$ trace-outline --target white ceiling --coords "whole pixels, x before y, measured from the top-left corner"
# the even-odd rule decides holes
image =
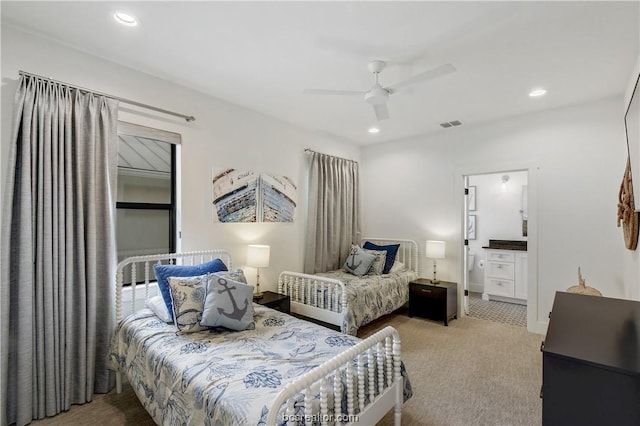
[[[572,104],[623,93],[640,50],[640,2],[394,2],[1,2],[2,21],[16,24],[110,60],[177,83],[319,133],[324,133],[364,144],[386,141],[427,133],[454,131],[440,128],[439,123],[460,120],[465,125],[503,119],[515,115]],[[366,64],[375,58],[390,62],[379,78],[386,86],[447,62],[453,64],[458,71],[393,94],[387,103],[391,118],[380,122],[381,133],[372,136],[366,131],[376,121],[371,107],[358,97],[303,95],[304,88],[367,90],[374,82]],[[133,29],[116,24],[111,15],[120,9],[138,17],[141,24]],[[547,96],[529,99],[528,92],[534,87],[548,88]]]

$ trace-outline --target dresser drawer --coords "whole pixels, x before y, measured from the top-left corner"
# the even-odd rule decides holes
[[[488,277],[493,278],[498,278],[510,280],[513,280],[515,275],[514,272],[514,264],[512,263],[502,262],[490,261],[487,263],[488,273]]]
[[[414,296],[420,297],[439,298],[446,299],[447,292],[447,288],[439,288],[434,286],[430,286],[422,285],[414,283],[410,283],[410,294]]]
[[[487,261],[494,261],[511,262],[515,262],[515,257],[514,253],[510,252],[501,252],[493,251],[489,250],[487,253]]]
[[[514,287],[514,281],[510,280],[504,280],[492,278],[485,283],[485,292],[492,295],[513,298],[515,294]]]

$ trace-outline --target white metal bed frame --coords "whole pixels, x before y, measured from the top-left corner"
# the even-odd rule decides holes
[[[403,378],[401,374],[401,343],[399,333],[392,327],[387,327],[289,383],[279,392],[270,408],[266,424],[270,426],[278,424],[281,407],[285,406],[286,425],[295,425],[299,423],[294,410],[295,397],[301,393],[304,395],[304,418],[319,419],[321,425],[345,424],[374,425],[392,409],[394,410],[394,425],[400,426],[403,400]],[[151,272],[155,263],[193,265],[220,257],[230,270],[232,263],[230,254],[225,249],[130,257],[119,263],[116,272],[116,319],[118,323],[122,320],[123,287],[125,283],[131,286],[131,300],[133,313],[137,310],[135,294],[137,286],[144,285],[145,301],[149,299],[149,285],[155,281],[155,274]],[[346,396],[347,408],[345,414],[341,410],[341,403],[330,407],[330,401],[341,401]],[[122,393],[121,371],[116,373],[116,393]],[[144,271],[144,283],[136,283],[138,267]],[[346,395],[342,395],[341,377],[347,377]],[[313,398],[320,394],[320,404],[313,404]],[[333,399],[328,398],[330,393],[334,395]]]
[[[300,315],[340,327],[342,327],[344,318],[348,311],[348,301],[344,283],[339,280],[311,274],[307,274],[288,271],[284,271],[280,274],[278,282],[278,292],[290,296],[291,312]],[[419,273],[418,260],[418,247],[416,241],[405,239],[383,238],[363,238],[362,243],[369,241],[377,245],[400,244],[396,259],[401,262],[409,269]],[[318,294],[325,295],[325,297],[318,297]]]

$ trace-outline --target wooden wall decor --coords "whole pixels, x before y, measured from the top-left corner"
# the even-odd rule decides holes
[[[630,165],[630,159],[628,158],[622,182],[619,191],[618,202],[617,227],[622,226],[626,248],[630,250],[636,250],[638,239],[638,214],[635,210],[633,189]]]
[[[261,172],[246,171],[230,168],[228,169],[214,169],[212,184],[214,215],[213,213],[214,222],[228,223],[241,222],[294,222],[297,199],[297,187],[291,178],[284,176]]]

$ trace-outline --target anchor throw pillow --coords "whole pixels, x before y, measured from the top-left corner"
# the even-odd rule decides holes
[[[209,281],[204,304],[204,311],[202,316],[201,325],[212,327],[224,327],[228,329],[239,331],[254,328],[253,315],[254,315],[253,306],[253,286],[242,283],[225,277],[212,274]]]
[[[227,267],[221,259],[213,259],[211,261],[197,265],[166,265],[158,264],[154,265],[154,271],[157,279],[158,287],[165,303],[169,314],[173,316],[173,312],[169,282],[169,277],[188,277],[199,276],[214,272],[227,271]]]
[[[188,333],[202,331],[208,328],[201,324],[203,312],[208,276],[206,275],[193,277],[169,277],[169,284],[172,302],[174,321],[179,332]]]
[[[242,269],[235,269],[235,270],[215,272],[214,275],[215,275],[219,277],[230,279],[234,281],[238,281],[246,284],[247,282],[246,278]]]
[[[376,259],[375,255],[367,253],[357,245],[352,245],[349,254],[345,263],[343,267],[345,271],[357,276],[362,276],[368,272],[372,264]]]

